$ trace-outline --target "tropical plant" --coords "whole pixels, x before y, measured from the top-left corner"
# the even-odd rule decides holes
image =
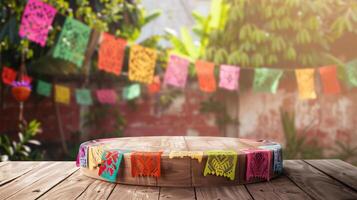
[[[353,164],[356,166],[357,166],[357,146],[353,146],[349,143],[346,144],[340,141],[336,141],[335,153],[336,154],[331,157],[335,158],[340,159]]]
[[[41,127],[41,123],[35,120],[31,120],[29,124],[23,123],[19,123],[19,131],[18,135],[19,139],[18,141],[12,140],[5,134],[0,135],[0,151],[1,161],[14,160],[35,160],[42,156],[37,151],[33,151],[32,146],[38,146],[42,144],[37,140],[33,139],[37,135],[42,132]]]

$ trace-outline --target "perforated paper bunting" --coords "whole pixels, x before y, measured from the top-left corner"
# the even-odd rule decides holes
[[[87,89],[76,89],[76,94],[75,92],[76,98],[76,100],[78,104],[88,106],[93,104],[92,96],[91,95],[91,91]]]
[[[84,54],[86,50],[87,45],[90,34],[90,28],[84,24],[74,19],[67,17],[58,41],[54,50],[54,54],[53,55],[55,58],[59,58],[67,60],[74,63],[79,67],[81,67],[84,58]]]
[[[90,146],[88,150],[88,168],[92,170],[98,168],[102,162],[102,155],[104,151],[103,148],[104,147],[99,145],[97,146]]]
[[[88,150],[88,146],[82,144],[79,149],[79,151],[77,155],[76,166],[79,167],[87,167],[87,162]]]
[[[52,22],[56,14],[56,9],[49,5],[38,0],[29,0],[25,8],[22,18],[21,25],[20,24],[19,34],[22,38],[26,38],[41,45],[41,46],[45,46],[49,31],[51,27]]]
[[[38,80],[37,82],[37,86],[36,90],[38,94],[44,96],[48,97],[51,96],[52,89],[52,85],[51,84],[41,80]]]
[[[236,90],[238,87],[238,81],[240,73],[240,68],[235,66],[225,65],[221,65],[220,68],[220,76],[219,87],[229,90]]]
[[[269,150],[244,150],[247,154],[247,161],[246,176],[246,180],[249,181],[253,178],[261,178],[266,180],[270,180],[271,159],[271,151]]]
[[[314,99],[316,98],[315,85],[314,80],[314,76],[315,70],[313,69],[296,69],[295,72],[298,85],[299,94],[299,98],[302,99]]]
[[[282,149],[280,144],[275,144],[277,145],[263,146],[259,146],[259,148],[264,149],[272,150],[273,152],[273,171],[277,173],[282,173],[283,171],[283,164],[282,153]]]
[[[101,89],[96,91],[96,95],[99,102],[103,104],[115,104],[117,100],[117,95],[115,91],[116,90],[108,89]]]
[[[133,177],[142,176],[147,176],[160,177],[161,173],[161,156],[162,152],[133,152],[131,155],[131,172]]]
[[[223,176],[229,178],[230,180],[234,180],[235,178],[235,172],[237,161],[237,153],[233,151],[213,150],[209,151],[204,152],[208,155],[208,157],[204,171],[204,176],[211,174],[218,176]]]
[[[199,83],[200,89],[204,92],[214,92],[216,89],[216,81],[214,75],[214,63],[212,63],[200,60],[197,60],[195,65]]]
[[[253,88],[255,92],[269,92],[275,94],[278,88],[280,79],[283,74],[283,72],[282,70],[274,69],[262,68],[258,68],[260,69],[255,69],[254,81]]]
[[[323,67],[319,68],[319,70],[321,78],[323,85],[323,90],[325,94],[336,94],[340,93],[341,90],[340,85],[337,78],[337,70],[336,66],[325,66],[327,67]]]
[[[55,85],[55,101],[59,103],[68,104],[70,103],[70,88],[66,87],[67,86]]]
[[[3,67],[2,72],[2,79],[4,84],[10,85],[16,80],[17,72],[14,70],[8,67]]]
[[[148,90],[150,94],[154,94],[159,92],[161,87],[161,81],[159,76],[155,76],[154,79],[154,81],[146,87],[148,87]]]
[[[188,60],[175,55],[171,55],[170,58],[170,60],[167,69],[165,73],[164,80],[164,84],[166,85],[170,85],[175,86],[180,88],[184,88],[186,84],[188,71],[189,62]]]
[[[101,163],[98,171],[98,175],[111,182],[115,182],[123,156],[123,153],[118,150],[114,150],[112,151],[107,151],[103,152],[102,159],[102,163]]]
[[[125,48],[127,43],[124,39],[118,38],[116,40],[115,36],[111,35],[107,33],[103,33],[102,35],[103,39],[101,43],[99,51],[98,64],[98,68],[104,71],[112,73],[118,76],[121,72],[122,67],[124,59]]]
[[[199,163],[201,163],[203,155],[203,151],[170,151],[169,156],[170,159],[180,157],[178,158],[189,157],[192,159],[197,159]]]
[[[128,86],[123,89],[123,98],[126,100],[131,100],[136,98],[140,96],[141,91],[140,86],[139,84],[133,84],[129,86]]]
[[[133,81],[136,81],[148,84],[152,83],[154,75],[154,70],[156,63],[157,54],[155,50],[153,49],[147,48],[137,45],[133,45],[130,50],[129,69],[129,79]]]

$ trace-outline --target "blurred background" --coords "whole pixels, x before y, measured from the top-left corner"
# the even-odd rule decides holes
[[[26,1],[7,0],[0,2],[0,67],[7,66],[19,71],[23,63],[28,75],[34,78],[31,96],[24,104],[23,116],[27,123],[19,121],[20,106],[12,95],[10,86],[1,83],[0,110],[0,152],[2,160],[74,160],[80,143],[91,139],[113,137],[164,135],[173,136],[181,135],[194,136],[221,136],[271,140],[283,143],[285,159],[324,158],[338,158],[357,165],[357,36],[357,2],[353,0],[317,0],[313,1],[291,0],[174,0],[166,1],[144,0],[48,0],[44,1],[57,9],[59,14],[54,21],[45,48],[19,37],[18,31]],[[72,89],[84,87],[94,90],[98,88],[114,88],[120,95],[126,86],[131,84],[127,76],[118,76],[98,70],[97,64],[99,36],[101,32],[107,32],[125,39],[131,44],[138,44],[158,50],[155,72],[162,79],[165,72],[170,54],[184,55],[191,60],[188,82],[184,90],[162,85],[158,92],[150,92],[147,86],[142,84],[140,97],[130,100],[119,99],[115,105],[105,105],[95,101],[92,106],[80,106],[73,95],[68,105],[55,102],[54,95],[47,97],[36,93],[36,80],[44,80],[52,84],[62,84]],[[88,25],[92,30],[82,67],[78,68],[72,63],[51,56],[66,16],[73,17]],[[219,88],[213,93],[200,92],[193,62],[198,59],[210,61],[217,65],[226,64],[241,66],[239,90],[230,91]],[[309,67],[316,68],[335,64],[341,89],[337,95],[324,94],[319,75],[315,76],[316,99],[300,100],[294,69]],[[284,72],[276,93],[253,91],[254,68],[282,68]],[[130,47],[127,46],[122,74],[127,74]]]

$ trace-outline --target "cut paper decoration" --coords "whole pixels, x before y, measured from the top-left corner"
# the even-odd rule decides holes
[[[86,50],[87,45],[90,34],[90,28],[81,22],[71,18],[67,17],[62,30],[58,41],[55,47],[53,56],[56,58],[60,58],[74,63],[79,67],[81,67],[84,58],[84,54]]]
[[[105,151],[102,156],[102,162],[100,166],[98,171],[98,175],[107,180],[111,182],[115,182],[123,156],[123,153],[117,150],[112,150],[114,151]]]
[[[124,58],[126,43],[127,43],[124,39],[118,38],[116,40],[115,36],[111,35],[107,33],[103,33],[102,36],[103,39],[100,45],[99,51],[98,54],[98,68],[104,71],[118,75],[120,74],[122,69]]]
[[[133,84],[129,86],[128,86],[123,89],[123,98],[126,100],[131,100],[136,98],[140,96],[141,91],[140,86],[139,84]]]
[[[348,80],[348,85],[351,87],[357,87],[357,60],[353,60],[353,61],[347,63],[346,66],[346,72]]]
[[[77,103],[81,105],[88,106],[93,104],[92,96],[91,95],[91,91],[87,89],[76,89],[76,94],[75,92],[76,98]]]
[[[17,72],[14,70],[8,67],[3,67],[2,72],[2,79],[4,84],[10,85],[16,80]]]
[[[164,84],[166,85],[170,85],[175,86],[180,88],[184,88],[186,84],[188,71],[189,64],[188,60],[175,55],[170,55],[170,59],[164,78]]]
[[[156,63],[157,54],[155,50],[153,49],[143,47],[139,45],[133,45],[131,48],[130,52],[129,65],[129,80],[134,81],[136,81],[148,84],[152,83],[154,75],[154,70]]]
[[[115,91],[116,90],[108,89],[101,89],[96,91],[96,95],[99,102],[103,104],[110,104],[112,105],[116,103],[117,99],[117,95]]]
[[[70,103],[70,89],[67,87],[59,85],[55,85],[55,101],[59,103],[68,104]]]
[[[169,157],[170,159],[180,157],[178,158],[189,157],[192,159],[197,159],[199,163],[201,163],[203,155],[203,151],[172,151],[169,153]]]
[[[283,73],[283,71],[282,70],[274,69],[262,68],[258,68],[260,69],[255,69],[255,72],[253,86],[253,90],[256,92],[269,92],[275,94],[277,91],[279,84],[280,78],[282,77]]]
[[[102,162],[102,155],[104,151],[103,148],[104,147],[99,145],[97,146],[90,146],[88,150],[88,168],[91,170],[97,169]]]
[[[267,180],[270,180],[271,159],[271,151],[269,150],[259,150],[253,149],[255,150],[246,150],[243,152],[247,153],[247,163],[246,176],[246,180],[249,181],[253,178],[259,178]]]
[[[79,167],[84,167],[86,168],[88,166],[87,163],[88,150],[88,146],[84,145],[81,145],[79,149],[79,151],[77,155],[76,166]]]
[[[341,90],[339,82],[337,78],[337,70],[336,66],[325,66],[327,67],[323,67],[319,68],[319,71],[321,78],[323,86],[323,90],[325,94],[336,94],[340,93]]]
[[[41,45],[42,47],[45,46],[48,35],[49,30],[51,29],[51,25],[54,18],[56,14],[56,9],[49,5],[38,0],[29,0],[26,6],[23,14],[19,31],[19,35],[23,38],[26,38]]]
[[[131,172],[133,177],[142,176],[147,176],[160,177],[161,173],[161,156],[162,152],[133,152],[131,155]]]
[[[52,86],[51,84],[41,80],[38,80],[37,82],[37,86],[36,90],[38,94],[43,96],[50,97],[52,92]]]
[[[148,88],[149,93],[152,94],[158,93],[160,91],[161,85],[160,77],[159,76],[155,76],[153,82],[147,86]]]
[[[238,87],[238,83],[240,72],[240,68],[235,66],[225,65],[221,65],[220,68],[220,74],[219,87],[229,90],[236,90]]]
[[[317,97],[316,94],[315,89],[314,76],[315,70],[313,69],[296,69],[295,72],[298,85],[299,97],[301,99],[314,99]]]
[[[283,172],[283,165],[282,152],[282,148],[280,144],[275,144],[277,145],[263,146],[258,147],[261,149],[265,149],[272,150],[273,152],[273,171],[279,174]]]
[[[199,86],[202,92],[214,92],[216,89],[216,81],[214,75],[214,63],[212,63],[200,60],[197,60],[195,64],[197,76],[198,76]]]
[[[207,151],[204,153],[208,155],[208,157],[204,171],[204,176],[210,174],[218,176],[223,176],[229,178],[230,180],[234,180],[235,178],[235,173],[237,161],[237,153],[233,151],[215,150],[210,150],[212,151]]]

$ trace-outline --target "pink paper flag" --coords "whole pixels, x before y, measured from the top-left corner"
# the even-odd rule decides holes
[[[246,176],[246,180],[249,181],[253,178],[261,178],[266,180],[270,180],[271,162],[272,154],[271,150],[259,150],[253,149],[255,150],[246,150],[243,152],[247,153],[247,163]]]
[[[224,88],[228,90],[236,90],[238,87],[238,81],[240,73],[240,68],[238,67],[227,65],[221,65],[220,70],[220,78],[219,87]]]
[[[96,91],[96,95],[99,102],[103,104],[115,104],[117,100],[117,95],[115,91],[111,89],[101,89]]]
[[[164,84],[166,85],[170,85],[175,86],[180,88],[184,88],[186,84],[187,76],[188,71],[189,61],[183,58],[179,57],[175,55],[171,55],[170,58],[170,59],[165,75],[164,80]]]
[[[38,0],[29,0],[27,4],[24,12],[22,18],[19,34],[22,38],[26,38],[41,45],[41,46],[45,46],[49,31],[53,20],[56,14],[56,9],[49,5]]]

